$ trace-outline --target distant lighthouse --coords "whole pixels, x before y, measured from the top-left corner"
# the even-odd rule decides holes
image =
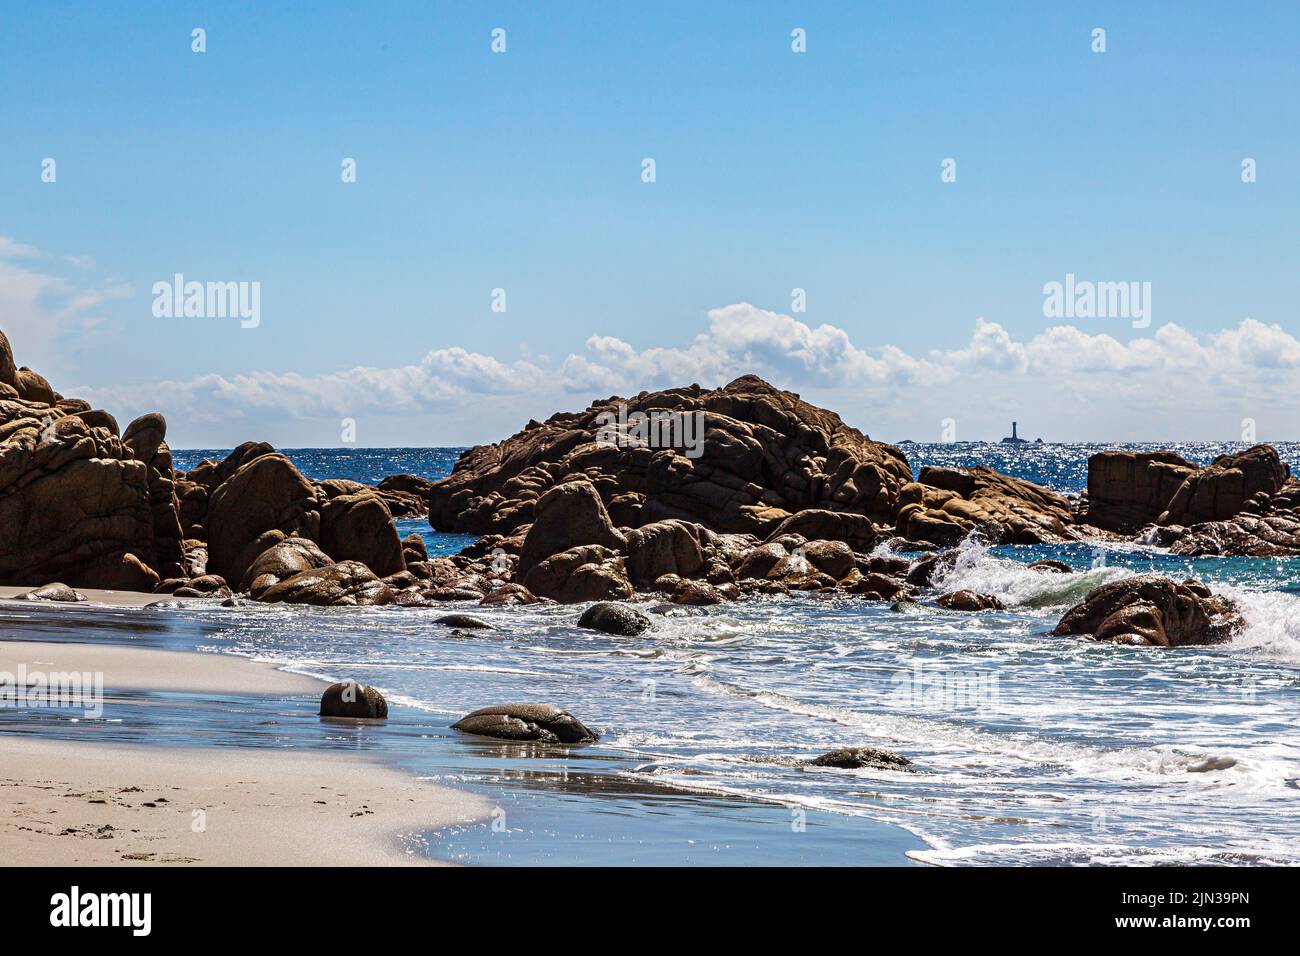
[[[1001,439],[1002,443],[1009,444],[1017,444],[1028,443],[1028,441],[1019,437],[1017,429],[1018,427],[1018,422],[1014,421],[1012,423],[1012,432],[1011,436]]]

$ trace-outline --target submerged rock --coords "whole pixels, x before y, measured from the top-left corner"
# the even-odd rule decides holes
[[[494,625],[480,618],[467,614],[456,613],[440,616],[432,623],[455,628],[478,629],[494,629]]]
[[[320,716],[359,719],[383,719],[387,717],[388,711],[386,700],[380,692],[372,687],[353,681],[345,681],[336,683],[327,688],[322,695],[320,705]]]
[[[1068,610],[1052,633],[1058,636],[1090,636],[1097,640],[1128,644],[1172,647],[1227,642],[1245,624],[1234,603],[1229,598],[1213,594],[1202,583],[1189,579],[1179,583],[1154,575],[1142,575],[1105,584],[1091,591],[1082,603]]]
[[[641,634],[651,626],[651,620],[639,611],[621,604],[610,602],[599,602],[586,609],[580,617],[577,623],[579,627],[621,636],[635,636]]]
[[[858,747],[854,748],[842,748],[819,756],[806,762],[811,766],[828,767],[842,769],[856,769],[865,768],[887,770],[904,770],[910,768],[912,763],[908,758],[889,750],[870,747]]]
[[[1058,560],[1048,559],[1044,559],[1027,564],[1028,569],[1045,573],[1055,573],[1068,574],[1073,573],[1073,569],[1067,564]]]
[[[452,725],[453,729],[471,734],[509,740],[573,744],[595,742],[599,736],[585,726],[566,710],[543,704],[510,704],[478,709]]]

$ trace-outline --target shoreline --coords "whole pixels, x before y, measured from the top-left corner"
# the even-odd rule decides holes
[[[7,812],[0,820],[0,853],[15,866],[117,864],[314,866],[319,865],[450,865],[420,852],[404,836],[486,818],[492,803],[480,795],[431,783],[384,762],[349,753],[248,748],[177,748],[102,741],[79,742],[5,733],[5,765],[0,774]],[[100,672],[111,691],[193,692],[210,694],[303,696],[318,693],[324,682],[233,655],[149,649],[112,644],[0,640],[0,670]]]

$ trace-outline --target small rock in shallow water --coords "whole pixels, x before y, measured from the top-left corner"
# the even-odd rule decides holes
[[[1060,561],[1048,559],[1033,562],[1027,565],[1027,569],[1048,573],[1062,573],[1066,574],[1073,573],[1073,569],[1067,564]]]
[[[961,590],[942,595],[935,600],[940,607],[950,610],[966,612],[972,612],[986,610],[1005,610],[1005,605],[995,596],[964,590]]]
[[[86,597],[65,584],[59,583],[51,583],[18,596],[18,599],[27,600],[40,600],[71,603],[82,602],[86,601]]]
[[[494,629],[493,625],[482,619],[471,615],[458,613],[441,616],[433,623],[453,628],[474,629]]]
[[[853,769],[864,768],[898,770],[910,767],[910,760],[894,752],[878,748],[859,747],[857,748],[842,748],[822,755],[808,761],[808,765],[844,769]]]
[[[647,630],[651,625],[649,618],[635,609],[613,602],[599,602],[590,606],[580,617],[577,623],[579,627],[622,636],[635,636]]]
[[[387,717],[387,703],[382,694],[374,688],[352,681],[334,683],[322,694],[320,706],[320,716],[326,717],[382,719]]]
[[[453,729],[471,734],[509,740],[574,744],[594,742],[599,737],[565,710],[548,705],[538,704],[510,704],[478,709],[452,725]]]

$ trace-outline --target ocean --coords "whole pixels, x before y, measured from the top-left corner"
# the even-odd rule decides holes
[[[325,747],[369,751],[430,779],[491,794],[500,812],[481,824],[411,836],[410,852],[471,863],[1064,865],[1221,863],[1279,865],[1300,861],[1300,559],[1176,558],[1138,544],[985,548],[969,543],[943,585],[995,594],[1008,610],[974,615],[842,598],[751,599],[694,616],[666,617],[640,638],[614,637],[575,628],[580,608],[317,609],[279,606],[143,611],[84,607],[56,617],[40,609],[4,608],[0,623],[16,639],[107,640],[244,655],[329,679],[354,678],[381,688],[395,706],[386,725],[347,729],[315,719],[315,701],[117,693],[96,722],[40,711],[0,713],[0,730],[173,745]],[[1173,649],[1118,647],[1049,636],[1063,612],[1101,582],[1148,571],[1198,578],[1239,601],[1249,627],[1230,645]],[[912,464],[985,465],[1071,494],[1085,487],[1087,457],[1097,450],[1155,445],[903,445]],[[447,725],[477,706],[518,701],[554,702],[602,732],[599,744],[571,750],[509,745],[457,735]],[[436,479],[450,472],[460,449],[301,449],[286,452],[307,476],[371,482],[401,471]],[[863,745],[891,748],[914,760],[916,773],[811,769],[800,761],[836,747]],[[431,620],[451,610],[469,610],[498,628],[455,637]],[[473,538],[435,533],[421,520],[400,522],[402,533],[422,532],[432,552],[453,553]],[[1171,447],[1201,463],[1242,445],[1198,443]],[[1024,566],[1043,557],[1064,560],[1079,574],[1040,574]],[[224,451],[174,451],[178,468]],[[1300,444],[1278,444],[1283,460],[1300,464]]]

